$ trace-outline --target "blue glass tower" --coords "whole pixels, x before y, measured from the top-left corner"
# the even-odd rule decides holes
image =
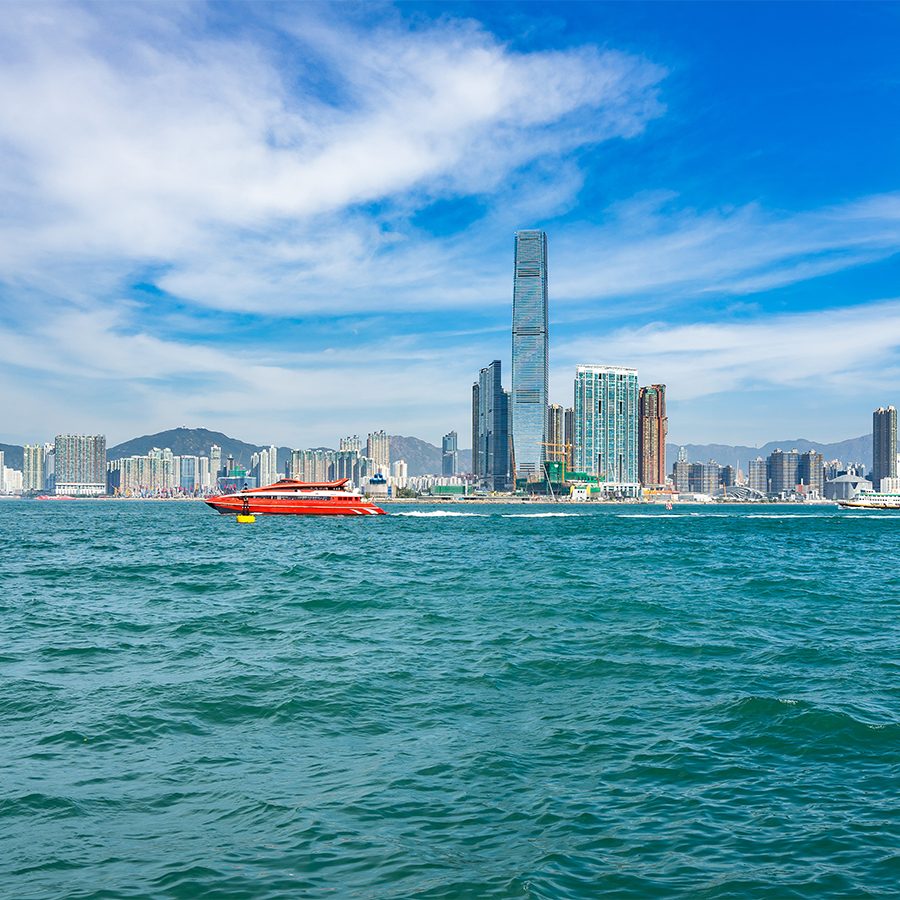
[[[515,477],[533,480],[543,478],[542,465],[545,453],[548,388],[547,235],[542,230],[516,231],[512,333],[512,378],[510,411]]]

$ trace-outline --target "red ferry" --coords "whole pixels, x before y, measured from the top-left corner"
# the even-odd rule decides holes
[[[306,482],[284,479],[266,487],[247,489],[230,494],[213,496],[207,499],[206,503],[223,514],[257,515],[262,514],[299,515],[384,515],[385,511],[360,493],[343,489],[349,478],[328,482]]]

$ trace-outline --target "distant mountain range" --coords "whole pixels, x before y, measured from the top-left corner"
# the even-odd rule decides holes
[[[803,452],[814,450],[822,453],[826,461],[838,459],[845,463],[860,462],[870,468],[872,460],[872,434],[867,434],[860,437],[832,443],[822,443],[800,438],[769,442],[759,447],[740,446],[717,444],[666,444],[667,471],[671,471],[672,466],[677,458],[679,447],[684,446],[687,452],[688,460],[692,462],[706,462],[711,459],[722,465],[732,465],[748,473],[749,461],[758,457],[765,458],[777,448],[787,451],[794,449]]]
[[[826,460],[838,458],[845,462],[861,462],[870,467],[872,456],[872,435],[867,434],[860,437],[833,443],[821,443],[800,438],[766,443],[759,447],[718,444],[684,444],[689,461],[704,462],[713,459],[722,465],[730,464],[747,472],[749,461],[759,456],[766,457],[775,449],[806,451],[812,449],[823,453]],[[220,445],[224,460],[230,455],[241,465],[249,465],[251,455],[263,447],[202,428],[179,428],[138,437],[108,448],[108,457],[112,459],[135,455],[146,455],[153,447],[169,448],[177,455],[207,455],[212,444]],[[413,436],[390,436],[391,460],[405,459],[410,475],[439,474],[441,470],[441,448]],[[23,449],[20,445],[0,444],[0,449],[5,455],[5,465],[14,468],[22,468]],[[458,464],[461,473],[471,469],[471,450],[460,450]],[[278,471],[283,471],[292,449],[288,447],[278,447]],[[679,445],[669,443],[666,447],[668,471],[677,457]]]

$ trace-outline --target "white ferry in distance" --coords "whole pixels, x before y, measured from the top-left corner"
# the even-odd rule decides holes
[[[838,500],[840,507],[892,510],[900,510],[900,492],[882,492],[863,489],[853,499]]]

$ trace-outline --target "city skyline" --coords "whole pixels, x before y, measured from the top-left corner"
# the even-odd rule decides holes
[[[552,243],[550,403],[570,404],[571,371],[583,360],[637,367],[645,384],[666,383],[673,442],[754,444],[790,432],[825,442],[868,431],[870,410],[891,403],[900,388],[900,198],[895,172],[900,136],[894,122],[897,14],[890,5],[820,6],[812,23],[803,5],[705,5],[688,21],[678,5],[441,6],[277,8],[206,3],[180,8],[133,4],[127,16],[102,4],[10,4],[0,30],[0,148],[6,181],[0,259],[2,441],[21,445],[54,430],[105,433],[112,442],[184,421],[265,435],[279,444],[320,444],[351,422],[372,422],[437,443],[448,430],[469,433],[471,374],[496,356],[508,367],[509,240],[518,229],[540,229]]]

